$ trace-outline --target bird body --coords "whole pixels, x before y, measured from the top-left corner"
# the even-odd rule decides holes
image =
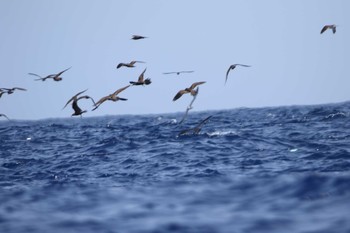
[[[175,101],[180,98],[183,94],[191,93],[192,96],[195,96],[197,94],[196,90],[193,89],[197,86],[205,83],[205,81],[200,81],[202,82],[196,82],[192,84],[189,88],[184,88],[186,89],[181,90],[174,96],[173,101]]]
[[[38,80],[45,81],[47,80],[45,79],[49,79],[51,78],[55,81],[61,81],[62,79],[63,78],[59,76],[61,75],[65,72],[71,68],[71,67],[68,68],[56,74],[47,75],[46,77],[41,77],[40,75],[33,73],[27,73],[30,75],[35,76],[40,78],[36,79],[34,80],[36,81],[40,81]]]
[[[149,78],[145,79],[144,78],[144,74],[147,68],[140,74],[140,75],[137,82],[132,81],[128,82],[133,85],[147,85],[151,84],[151,80]]]
[[[113,93],[104,97],[102,97],[99,101],[94,104],[95,108],[91,110],[93,111],[97,109],[101,104],[108,100],[115,102],[119,100],[124,101],[128,100],[127,99],[119,97],[118,95],[117,97],[118,94],[128,88],[130,85],[124,87],[119,89]]]
[[[336,32],[336,27],[338,27],[334,24],[332,25],[325,25],[321,30],[320,34],[324,33],[326,30],[331,29],[334,35]]]
[[[132,61],[128,63],[119,63],[116,68],[118,69],[124,66],[125,67],[131,68],[135,67],[135,64],[138,63],[146,63],[142,61]]]
[[[195,71],[176,71],[174,72],[165,72],[162,74],[175,74],[179,75],[183,73],[191,73]]]
[[[189,135],[195,135],[199,134],[199,133],[204,125],[205,125],[212,116],[210,116],[201,121],[198,125],[193,128],[186,129],[181,131],[178,135],[178,136]]]
[[[226,74],[225,84],[226,84],[228,77],[229,72],[234,69],[238,66],[246,67],[250,67],[250,65],[238,64],[234,64],[230,65],[230,66],[227,71]]]
[[[138,40],[147,38],[147,37],[139,35],[132,35],[132,38],[130,39],[134,40]]]
[[[80,94],[84,93],[87,89],[85,90],[80,92],[75,95],[69,99],[63,108],[64,109],[71,101],[72,103],[72,107],[74,111],[75,112],[71,115],[73,116],[77,116],[87,112],[86,110],[82,110],[78,105],[78,101],[81,99],[91,99],[94,104],[95,104],[93,98],[87,95],[82,96],[78,97]]]
[[[15,90],[27,91],[27,89],[18,87],[15,87],[11,88],[0,88],[0,99],[2,95],[6,93],[7,94],[13,94]]]

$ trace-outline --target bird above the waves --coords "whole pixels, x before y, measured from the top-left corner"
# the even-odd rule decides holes
[[[326,30],[331,29],[334,35],[336,33],[336,29],[337,25],[333,24],[334,25],[325,25],[321,30],[320,34],[324,33]]]
[[[209,116],[207,117],[198,124],[193,128],[186,129],[181,131],[178,135],[178,136],[189,135],[195,135],[199,134],[199,133],[204,125],[207,123],[212,116]]]
[[[0,88],[0,99],[1,97],[4,93],[10,94],[14,93],[15,90],[27,91],[27,89],[19,87],[15,87],[11,88]]]
[[[183,117],[179,123],[180,124],[184,122],[187,117],[188,113],[192,108],[193,110],[193,106],[192,106],[195,100],[198,95],[199,91],[199,87],[197,87],[195,91],[196,93],[193,97],[192,102],[191,100],[190,104],[186,109],[186,111]]]
[[[71,68],[71,67],[68,68],[56,74],[47,75],[46,77],[41,77],[40,75],[33,73],[29,73],[27,74],[32,75],[40,78],[36,79],[34,80],[36,81],[40,81],[38,80],[45,81],[46,79],[50,79],[51,78],[55,81],[61,81],[62,79],[63,78],[59,75],[61,75],[65,72]]]
[[[96,110],[101,104],[108,100],[115,102],[119,100],[126,101],[127,101],[127,99],[119,97],[118,95],[117,97],[118,94],[126,89],[132,85],[127,85],[129,86],[126,86],[117,90],[113,93],[104,97],[102,97],[99,101],[94,104],[95,108],[91,110],[93,111]]]
[[[192,73],[195,71],[190,70],[192,71],[181,71],[169,72],[165,72],[162,74],[175,74],[179,75],[183,73]]]
[[[147,85],[151,84],[151,80],[149,78],[145,79],[144,78],[144,74],[147,68],[145,68],[145,69],[140,75],[137,82],[132,81],[128,82],[133,85]]]
[[[0,114],[0,117],[4,117],[8,120],[11,120],[4,114]]]
[[[134,40],[138,40],[147,38],[149,38],[144,36],[138,35],[132,35],[132,38],[130,39]]]
[[[81,116],[82,114],[88,112],[85,110],[83,111],[78,105],[78,101],[82,99],[91,99],[94,105],[95,105],[95,102],[93,98],[87,95],[82,96],[78,96],[80,95],[86,91],[87,89],[85,90],[80,92],[75,95],[69,100],[67,102],[63,108],[64,109],[71,101],[72,103],[72,107],[74,111],[74,114],[73,112],[72,116],[76,116],[80,115]]]
[[[250,65],[238,64],[234,64],[230,65],[230,66],[227,71],[226,75],[225,84],[226,84],[228,77],[229,72],[234,69],[238,66],[246,67],[250,67]]]
[[[183,94],[191,93],[192,96],[195,96],[197,94],[196,90],[193,89],[197,86],[205,83],[205,81],[199,81],[201,82],[196,82],[192,84],[189,88],[186,88],[182,90],[178,91],[178,93],[174,96],[173,101],[175,101],[180,98]]]
[[[131,68],[135,67],[135,63],[146,63],[142,61],[132,61],[129,63],[119,63],[116,68],[119,69],[119,68],[124,66],[130,68]]]

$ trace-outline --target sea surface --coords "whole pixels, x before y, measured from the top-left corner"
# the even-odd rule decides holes
[[[184,113],[145,115],[122,115],[98,117],[83,117],[29,121],[0,121],[0,233],[73,233],[77,232],[92,233],[166,233],[170,232],[227,233],[253,232],[304,233],[350,233],[350,102],[324,105],[257,108],[246,108],[218,111],[190,112],[186,120],[179,124]],[[192,128],[211,115],[198,133],[178,134],[185,129]]]

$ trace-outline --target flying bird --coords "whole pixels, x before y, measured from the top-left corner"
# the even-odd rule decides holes
[[[226,84],[228,77],[229,72],[234,69],[238,66],[246,67],[250,67],[250,65],[238,64],[233,64],[231,65],[230,65],[229,69],[227,71],[226,75],[225,84]]]
[[[42,81],[46,81],[44,80],[52,78],[55,81],[61,81],[62,79],[63,78],[59,76],[61,75],[65,72],[71,68],[71,67],[68,68],[56,74],[47,75],[46,77],[41,77],[40,75],[33,73],[29,73],[27,74],[32,75],[40,78],[36,79],[34,80],[36,81],[40,80]]]
[[[91,110],[93,111],[98,108],[101,104],[108,100],[115,102],[119,100],[126,101],[127,99],[119,97],[118,95],[117,97],[118,94],[128,88],[130,85],[124,87],[119,89],[113,93],[104,97],[102,97],[95,105],[94,104],[95,108]]]
[[[15,90],[27,91],[27,89],[18,87],[15,87],[11,88],[0,88],[0,99],[1,97],[4,93],[10,94],[14,93]]]
[[[179,75],[183,73],[192,73],[195,71],[177,71],[173,72],[165,72],[162,74],[175,74]]]
[[[135,67],[135,63],[146,63],[142,61],[132,61],[129,63],[119,63],[116,68],[118,69],[123,66],[130,68],[131,68]]]
[[[180,98],[183,94],[191,93],[192,96],[196,95],[197,91],[193,89],[197,86],[205,83],[205,81],[200,81],[202,82],[196,82],[192,84],[189,88],[184,88],[186,89],[181,90],[177,93],[173,99],[173,101],[175,101]]]
[[[140,75],[137,82],[132,81],[128,82],[133,85],[147,85],[151,84],[151,80],[148,78],[144,80],[144,74],[147,68],[140,74]]]
[[[184,115],[182,119],[179,123],[180,124],[184,122],[187,116],[189,111],[194,108],[192,106],[199,92],[199,87],[197,87],[195,91],[196,93],[193,97],[192,101],[191,101],[189,106],[188,106]]]
[[[199,134],[199,133],[204,125],[207,123],[212,116],[210,116],[201,121],[198,125],[193,128],[186,129],[181,131],[178,135],[178,136],[189,135],[195,135]]]
[[[331,29],[334,35],[336,32],[336,27],[338,27],[334,24],[332,25],[325,25],[322,29],[320,33],[321,34],[325,32],[326,30]]]
[[[74,111],[74,114],[73,112],[72,116],[76,116],[80,115],[80,116],[84,113],[88,111],[84,110],[84,112],[78,105],[78,101],[81,99],[91,99],[94,105],[95,105],[95,102],[92,97],[91,97],[87,95],[82,96],[78,97],[80,94],[84,93],[87,89],[85,90],[80,92],[75,95],[69,100],[67,102],[63,108],[64,109],[71,101],[72,103],[72,107]]]
[[[0,114],[0,117],[4,117],[8,120],[11,120],[4,114]]]
[[[139,35],[132,35],[132,39],[131,37],[132,40],[136,40],[148,38],[148,37],[143,36]]]

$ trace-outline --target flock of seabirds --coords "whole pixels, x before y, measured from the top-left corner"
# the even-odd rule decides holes
[[[81,116],[88,111],[86,110],[82,110],[78,105],[78,101],[85,99],[89,99],[93,102],[93,107],[92,111],[96,110],[100,105],[107,101],[127,101],[127,99],[119,96],[119,94],[131,86],[148,85],[152,83],[150,78],[146,78],[145,80],[144,76],[147,68],[146,67],[142,73],[139,76],[137,81],[129,81],[130,84],[119,89],[112,93],[101,98],[96,102],[93,98],[88,95],[82,95],[87,89],[76,94],[68,100],[63,108],[64,108],[71,103],[72,108],[75,112],[71,116]],[[172,100],[175,101],[182,97],[185,94],[189,94],[193,96],[193,98],[190,104],[187,108],[185,113],[182,119],[179,123],[180,125],[187,117],[189,110],[193,109],[192,105],[197,96],[199,92],[199,85],[205,84],[205,81],[200,81],[192,84],[191,86],[178,91]],[[51,74],[44,77],[34,73],[28,73],[29,75],[37,77],[34,81],[45,81],[51,79],[57,82],[63,79],[61,75],[69,70],[71,67],[56,74]],[[200,123],[193,128],[187,129],[180,132],[179,135],[190,134],[198,134],[203,126],[212,116],[210,116],[199,122]],[[27,89],[20,87],[13,87],[11,88],[0,88],[0,98],[5,94],[11,95],[16,91],[27,91]],[[120,63],[115,67],[118,69],[123,67],[130,68],[134,68],[136,63],[146,63],[142,61],[132,61],[128,63]],[[225,85],[227,81],[230,71],[235,69],[237,66],[244,67],[250,67],[250,65],[240,64],[231,64],[226,72],[225,81]],[[325,25],[321,30],[320,34],[323,34],[325,31],[330,30],[335,34],[337,25],[333,24],[331,25]],[[183,73],[190,73],[195,72],[191,70],[189,71],[180,71],[168,72],[162,73],[166,75],[170,74],[174,74],[179,75]],[[136,40],[146,39],[147,37],[139,35],[133,35],[131,39]],[[3,117],[10,121],[6,114],[0,113],[0,117]]]

